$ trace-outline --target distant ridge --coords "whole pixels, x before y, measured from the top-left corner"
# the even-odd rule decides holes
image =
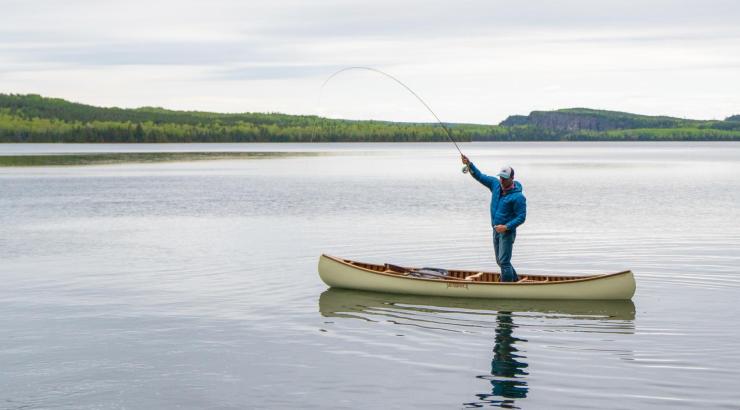
[[[359,121],[330,119],[309,115],[291,115],[276,113],[246,113],[232,114],[195,111],[178,111],[155,107],[146,107],[131,109],[98,107],[37,95],[0,94],[0,142],[106,142],[110,143],[255,142],[418,142],[447,141],[447,133],[436,123],[407,123],[383,121]],[[551,111],[534,111],[527,115],[512,115],[498,125],[472,124],[446,124],[457,141],[581,141],[664,140],[705,140],[740,141],[740,115],[734,115],[722,120],[705,121],[661,116],[648,116],[623,112],[578,108],[570,108]]]
[[[499,124],[503,126],[529,125],[546,129],[566,131],[578,131],[582,130],[601,131],[620,129],[655,128],[670,128],[691,127],[699,125],[703,121],[691,120],[665,116],[650,116],[614,111],[598,110],[586,108],[569,108],[552,111],[533,111],[527,116],[510,116]]]

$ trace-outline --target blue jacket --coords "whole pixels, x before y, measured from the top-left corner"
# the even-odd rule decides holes
[[[491,222],[492,226],[499,225],[506,225],[509,231],[515,231],[518,226],[525,222],[526,216],[526,199],[522,193],[522,186],[518,181],[514,181],[515,187],[503,194],[502,187],[497,177],[487,175],[482,173],[474,164],[470,163],[470,174],[478,181],[492,191],[492,197],[490,205]]]

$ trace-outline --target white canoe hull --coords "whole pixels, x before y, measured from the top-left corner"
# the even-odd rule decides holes
[[[554,281],[497,282],[466,281],[461,278],[443,279],[428,279],[409,276],[372,268],[380,265],[358,264],[352,261],[321,255],[318,267],[320,278],[330,287],[381,292],[421,295],[474,298],[509,299],[625,300],[631,299],[635,292],[636,286],[633,273],[629,271],[610,274],[563,278],[551,277]],[[477,272],[455,271],[473,274]]]

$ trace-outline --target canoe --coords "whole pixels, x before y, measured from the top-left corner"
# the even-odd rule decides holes
[[[634,294],[636,286],[633,274],[630,270],[616,273],[578,276],[520,275],[519,282],[499,282],[500,273],[496,272],[482,272],[466,270],[431,270],[424,268],[403,267],[390,264],[374,264],[354,261],[322,254],[319,260],[318,269],[321,278],[329,287],[380,292],[416,295],[500,299],[556,299],[579,300],[630,300]]]

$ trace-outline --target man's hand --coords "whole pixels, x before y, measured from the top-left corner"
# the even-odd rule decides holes
[[[469,160],[465,155],[461,154],[461,159],[463,164],[468,165],[469,165],[470,161]]]
[[[495,231],[499,233],[503,233],[507,231],[508,230],[506,225],[498,225],[494,226]]]

